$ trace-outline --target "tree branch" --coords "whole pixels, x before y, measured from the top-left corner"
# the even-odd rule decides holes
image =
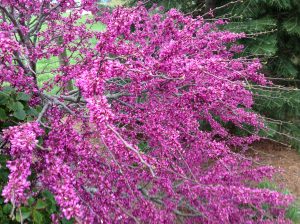
[[[121,140],[126,147],[136,153],[141,162],[147,167],[148,167],[153,177],[155,177],[155,173],[151,165],[144,160],[141,155],[139,151],[137,150],[132,146],[124,139],[123,138],[111,125],[107,124],[106,126]]]

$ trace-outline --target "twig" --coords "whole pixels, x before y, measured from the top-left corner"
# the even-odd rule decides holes
[[[62,106],[63,108],[64,109],[69,113],[75,116],[76,115],[74,111],[73,111],[67,106],[62,102],[57,99],[59,98],[54,97],[44,93],[41,93],[41,95],[49,100],[50,100],[55,104]]]
[[[2,135],[0,135],[0,149],[1,149],[6,145],[7,141],[7,140],[2,137]]]
[[[44,115],[49,107],[50,103],[48,101],[44,106],[42,110],[39,114],[37,119],[36,122],[41,123],[41,120]]]
[[[19,210],[20,216],[20,223],[23,224],[24,222],[21,210],[21,208],[17,209]]]
[[[15,217],[14,213],[15,211],[15,207],[16,209],[14,199],[15,198],[14,191],[11,193],[13,194],[12,197],[13,195],[12,199],[11,204],[12,202],[12,207],[9,217],[13,220]]]
[[[155,171],[154,173],[153,169],[150,164],[145,161],[142,157],[139,151],[137,150],[132,146],[124,139],[123,138],[111,125],[107,124],[107,127],[122,141],[125,146],[137,154],[138,157],[143,164],[148,167],[153,177],[155,177]]]
[[[118,203],[116,203],[121,210],[127,215],[135,221],[135,223],[139,223],[137,224],[141,223],[138,219],[137,217],[136,217],[131,213],[127,210],[121,205],[117,202]]]
[[[43,146],[36,144],[36,147],[44,151],[50,151],[52,150],[48,148],[44,148]]]
[[[181,212],[178,210],[174,210],[174,214],[185,217],[203,217],[203,214],[199,213],[185,213]]]
[[[210,10],[202,15],[202,17],[204,17],[208,15],[217,10],[225,8],[233,4],[234,4],[244,1],[242,0],[235,0],[237,1],[232,1],[228,3],[223,5]]]

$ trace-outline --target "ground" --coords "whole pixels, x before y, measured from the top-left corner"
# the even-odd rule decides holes
[[[260,187],[267,188],[280,191],[294,195],[296,200],[289,208],[286,214],[287,217],[291,220],[293,224],[300,224],[300,153],[288,147],[269,141],[262,141],[254,144],[250,147],[249,154],[254,158],[259,158],[258,165],[270,165],[282,171],[275,176],[273,181],[268,181],[260,183]]]
[[[251,148],[251,152],[252,156],[257,157],[260,159],[259,163],[272,166],[281,169],[282,171],[281,173],[277,174],[274,180],[278,185],[289,191],[294,195],[300,200],[300,153],[292,149],[279,144],[268,141],[263,141],[255,144]]]

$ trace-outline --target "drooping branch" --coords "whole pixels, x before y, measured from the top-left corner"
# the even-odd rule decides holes
[[[149,169],[153,177],[155,177],[155,173],[151,165],[147,162],[146,162],[138,150],[135,148],[122,137],[110,124],[107,124],[107,126],[118,138],[119,139],[120,139],[127,148],[131,150],[137,155],[141,162],[143,164]]]

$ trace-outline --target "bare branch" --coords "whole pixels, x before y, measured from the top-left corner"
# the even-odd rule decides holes
[[[237,1],[232,1],[225,4],[221,6],[215,8],[203,14],[202,17],[204,17],[214,12],[214,11],[218,11],[217,10],[225,8],[229,6],[243,1],[244,0],[235,0]]]
[[[136,153],[141,162],[147,167],[148,167],[153,177],[155,177],[155,173],[151,165],[144,160],[139,151],[132,146],[124,139],[123,138],[111,125],[107,124],[107,126],[118,138],[119,139],[121,140],[126,147]]]
[[[65,110],[69,113],[75,116],[76,115],[75,112],[70,109],[67,105],[60,101],[56,97],[48,95],[49,94],[42,93],[41,95],[47,99],[51,101],[55,104],[59,105]]]
[[[48,101],[44,106],[42,110],[39,114],[37,119],[36,122],[40,123],[42,119],[42,118],[46,112],[49,107],[50,103]]]

